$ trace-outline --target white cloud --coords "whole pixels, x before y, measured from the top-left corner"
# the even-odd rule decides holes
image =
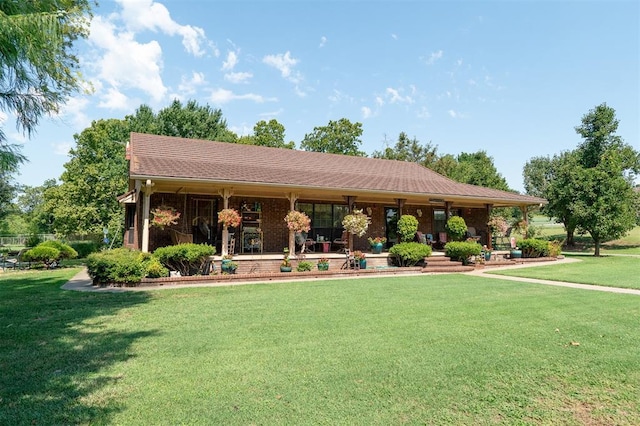
[[[319,48],[321,48],[325,46],[327,41],[327,38],[324,36],[322,36],[320,42]]]
[[[236,100],[249,100],[253,101],[257,103],[262,103],[270,101],[277,101],[277,98],[268,98],[266,99],[260,95],[252,94],[253,93],[240,95],[235,94],[231,91],[224,89],[219,88],[211,92],[210,98],[211,102],[215,104],[224,104]]]
[[[227,60],[223,62],[222,71],[232,71],[238,62],[238,57],[236,53],[237,52],[229,51],[227,55]]]
[[[430,65],[434,64],[435,62],[443,57],[443,51],[441,50],[436,51],[438,52],[432,52],[429,57],[426,61],[427,64]]]
[[[361,108],[361,111],[363,119],[366,119],[371,117],[372,116],[372,112],[371,108],[365,106]]]
[[[240,83],[244,83],[246,82],[253,77],[253,74],[248,72],[239,72],[235,73],[228,73],[224,75],[224,79],[229,82],[237,84]]]
[[[285,111],[281,108],[280,110],[270,112],[266,112],[258,114],[261,117],[275,117],[280,115]]]
[[[294,72],[293,68],[299,61],[296,59],[292,58],[290,52],[288,51],[284,54],[268,55],[263,58],[263,63],[273,67],[280,71],[282,77],[286,79],[295,83],[299,82],[301,78],[298,72]]]
[[[8,115],[2,111],[0,111],[0,124],[4,124],[4,122],[6,122],[8,118]]]
[[[133,31],[139,31],[145,29],[166,34],[171,36],[178,35],[182,38],[182,43],[187,52],[195,56],[202,56],[205,52],[201,46],[207,42],[204,30],[202,28],[189,25],[180,25],[172,19],[167,8],[163,5],[152,0],[116,0],[122,7],[121,17],[124,21],[129,29]]]
[[[307,93],[303,90],[302,90],[297,84],[294,89],[295,94],[299,97],[302,98],[307,96]]]
[[[107,93],[101,95],[101,100],[102,99],[98,105],[99,107],[106,108],[114,110],[131,110],[130,99],[124,94],[115,88],[113,86],[107,90]]]
[[[53,149],[54,154],[59,155],[65,156],[69,155],[69,152],[73,145],[69,142],[62,142],[60,143],[53,143],[50,145],[54,148]]]
[[[408,95],[404,97],[400,95],[400,90],[395,89],[391,88],[387,88],[385,92],[390,103],[413,103],[413,99]]]
[[[89,104],[87,97],[82,96],[74,97],[68,99],[63,107],[62,107],[60,116],[69,117],[73,127],[77,130],[80,131],[90,126],[91,120],[86,113],[86,110]]]
[[[190,77],[184,76],[181,77],[181,81],[178,87],[179,93],[188,95],[195,94],[198,87],[203,86],[206,82],[205,77],[203,73],[194,71]]]
[[[167,92],[160,75],[162,64],[162,51],[157,41],[153,41],[143,44],[134,40],[134,34],[130,32],[118,32],[113,23],[106,21],[98,15],[91,21],[91,30],[88,42],[95,47],[103,50],[102,56],[92,61],[94,66],[98,73],[98,77],[116,89],[132,88],[141,90],[149,95],[155,102],[159,102]]]
[[[384,99],[380,96],[376,96],[375,101],[376,105],[380,107],[384,105],[385,103]]]
[[[426,107],[423,106],[418,110],[416,114],[418,118],[425,119],[427,119],[431,117],[431,115]]]
[[[451,108],[448,112],[449,116],[455,119],[455,118],[459,118],[462,119],[467,117],[463,114],[452,109]]]

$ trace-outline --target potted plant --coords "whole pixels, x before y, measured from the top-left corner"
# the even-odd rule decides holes
[[[221,269],[223,273],[232,273],[232,268],[234,272],[237,267],[237,263],[232,261],[233,256],[229,254],[227,254],[222,256],[221,265]],[[233,263],[235,263],[235,268],[233,268]]]
[[[174,208],[166,205],[162,205],[150,211],[153,216],[151,220],[151,225],[164,229],[165,226],[173,225],[177,224],[178,218],[179,220],[181,214]]]
[[[289,246],[292,251],[296,250],[295,249],[295,234],[297,233],[301,234],[306,233],[310,230],[310,218],[303,212],[292,210],[287,213],[284,219],[286,223],[289,230]],[[304,243],[302,247],[304,248]]]
[[[368,240],[372,250],[372,253],[376,254],[380,254],[382,251],[383,246],[386,242],[388,240],[384,237],[369,237]]]
[[[366,255],[362,251],[356,250],[358,251],[354,251],[354,258],[359,264],[360,269],[366,269],[367,264],[366,259]]]
[[[482,255],[485,261],[489,261],[491,260],[492,252],[486,245],[483,245]]]
[[[352,213],[347,215],[343,219],[342,224],[345,230],[350,233],[359,237],[362,237],[366,232],[370,223],[370,219],[362,210],[354,209]]]
[[[317,263],[317,266],[318,270],[323,271],[327,271],[329,268],[329,259],[327,258],[320,258]]]
[[[283,259],[280,265],[280,271],[283,272],[290,272],[292,271],[292,267],[291,262],[289,256],[289,251],[286,247],[283,251]]]

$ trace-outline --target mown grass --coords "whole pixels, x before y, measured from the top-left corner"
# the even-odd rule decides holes
[[[628,256],[608,256],[596,257],[589,255],[567,255],[568,258],[578,259],[580,262],[573,263],[551,264],[526,268],[489,271],[487,273],[492,274],[513,276],[567,282],[615,287],[640,289],[640,257]]]
[[[489,424],[640,424],[640,363],[638,324],[640,306],[639,297],[517,283],[460,275],[381,278],[172,290],[118,294],[65,292],[58,289],[73,271],[0,275],[0,368],[0,424]]]

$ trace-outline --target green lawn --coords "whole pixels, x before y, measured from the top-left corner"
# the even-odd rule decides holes
[[[615,287],[640,289],[640,256],[609,256],[595,257],[591,255],[568,255],[567,257],[580,260],[579,262],[558,264],[551,263],[543,266],[527,267],[528,268],[488,271],[486,273],[512,276],[587,284]]]
[[[640,297],[535,285],[461,275],[378,278],[120,293],[78,293],[58,289],[76,270],[0,274],[0,424],[497,424],[640,424],[640,336],[638,332]]]

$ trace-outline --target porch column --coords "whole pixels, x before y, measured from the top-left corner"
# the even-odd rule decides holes
[[[228,250],[229,238],[228,229],[226,225],[223,225],[222,235],[221,250],[221,256],[228,254]],[[223,209],[229,208],[229,199],[232,194],[232,190],[225,188],[217,192],[222,197],[223,201]]]
[[[396,201],[398,209],[398,218],[400,218],[402,216],[403,212],[403,208],[405,204],[406,200],[407,199],[403,199],[397,198]]]
[[[451,210],[452,202],[447,202],[449,201],[445,202],[445,210],[447,221],[451,216]]]
[[[288,240],[289,254],[291,255],[295,255],[295,234],[293,230],[289,230],[289,242]],[[290,202],[290,211],[295,210],[295,204],[298,198],[299,198],[299,194],[291,192],[286,195],[287,198]]]
[[[524,238],[528,238],[528,209],[527,205],[524,205],[519,208],[521,209],[523,216],[523,220],[525,227],[525,233]]]
[[[487,222],[487,246],[489,250],[493,250],[492,243],[492,234],[491,227],[489,227]],[[487,217],[489,219],[491,214],[492,208],[492,204],[485,204]]]
[[[150,205],[150,197],[154,191],[153,190],[154,183],[149,179],[142,185],[141,189],[143,192],[143,225],[142,234],[141,251],[145,253],[149,251],[149,225]]]

